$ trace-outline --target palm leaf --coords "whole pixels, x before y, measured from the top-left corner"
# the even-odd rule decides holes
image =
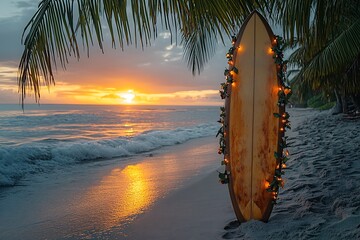
[[[304,71],[305,78],[317,78],[332,74],[340,71],[345,72],[347,67],[353,62],[355,61],[360,53],[360,17],[347,29],[342,32],[311,60]]]
[[[256,7],[260,6],[258,2],[248,1],[195,1],[194,6],[189,8],[189,16],[187,20],[187,23],[181,31],[182,35],[182,42],[184,45],[184,57],[188,62],[188,66],[191,70],[193,74],[200,73],[204,66],[213,55],[216,47],[219,42],[224,43],[224,36],[229,37],[235,33],[236,26],[240,26],[244,20]],[[263,9],[264,5],[260,8]]]
[[[210,1],[194,0],[134,0],[129,3],[125,0],[42,0],[39,5],[38,10],[25,28],[23,35],[23,41],[25,48],[19,64],[19,73],[18,82],[23,104],[28,90],[34,90],[36,102],[40,97],[40,88],[42,84],[49,86],[55,83],[53,69],[56,69],[58,64],[65,69],[70,56],[80,59],[79,42],[82,42],[83,48],[88,54],[91,46],[97,43],[99,48],[103,51],[103,26],[106,26],[109,30],[113,47],[119,46],[123,48],[130,44],[140,44],[142,48],[151,44],[152,39],[156,38],[159,27],[167,29],[176,36],[180,30],[185,49],[185,57],[193,73],[199,72],[212,55],[219,40],[223,41],[223,35],[230,36],[235,24],[239,23],[251,10],[257,7],[263,9],[265,5],[256,0],[214,0]],[[127,8],[131,9],[130,14]]]

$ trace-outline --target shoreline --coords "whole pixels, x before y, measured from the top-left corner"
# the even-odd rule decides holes
[[[185,187],[218,167],[218,162],[208,156],[215,156],[217,144],[215,137],[206,137],[190,140],[184,143],[159,149],[154,152],[120,161],[113,159],[101,162],[92,162],[88,164],[80,164],[66,170],[35,176],[22,186],[7,189],[1,193],[0,202],[0,238],[9,239],[63,239],[100,238],[115,234],[119,240],[124,237],[123,229],[127,224],[131,224],[134,219],[148,211],[149,207],[172,192]]]
[[[139,217],[129,226],[125,230],[128,239],[136,240],[147,239],[154,239],[163,240],[172,239],[176,240],[189,239],[231,239],[235,238],[234,230],[237,224],[233,225],[234,221],[236,222],[236,217],[232,205],[227,186],[219,183],[217,171],[213,171],[192,184],[173,192],[164,199],[159,200],[149,211]],[[296,109],[292,115],[292,123],[295,128],[317,111],[310,109]],[[286,134],[291,139],[296,138],[297,132],[293,131]],[[223,170],[219,163],[219,171]],[[218,155],[220,160],[223,157]]]
[[[147,212],[139,217],[129,226],[125,230],[128,239],[157,239],[161,240],[170,239],[205,239],[294,239],[355,239],[360,238],[360,139],[359,121],[345,121],[342,115],[334,116],[329,112],[310,109],[289,109],[291,117],[292,129],[286,133],[291,143],[289,149],[291,155],[284,177],[286,182],[284,189],[280,190],[278,203],[274,208],[268,223],[253,220],[239,225],[236,224],[236,217],[233,211],[227,187],[218,183],[217,173],[213,172],[194,183],[178,190],[158,202]],[[339,181],[339,175],[344,179]]]
[[[147,239],[153,239],[164,240],[171,239],[175,240],[192,239],[220,239],[221,235],[225,234],[224,228],[227,222],[230,222],[236,218],[232,208],[227,186],[219,183],[217,171],[213,171],[200,179],[185,187],[174,191],[164,198],[160,200],[151,207],[149,211],[141,215],[125,228],[126,239],[136,240]]]
[[[218,141],[214,136],[190,140],[185,143],[161,149],[151,157],[144,155],[138,158],[130,159],[126,164],[110,160],[104,163],[83,164],[71,172],[56,175],[54,179],[40,178],[34,185],[18,187],[0,199],[0,238],[11,239],[135,239],[175,239],[194,239],[198,240],[225,239],[351,239],[360,238],[360,137],[359,121],[347,121],[340,115],[334,116],[329,113],[310,109],[289,109],[291,117],[292,130],[288,131],[290,158],[285,174],[285,188],[280,190],[278,203],[274,208],[268,223],[249,221],[238,226],[231,224],[236,218],[232,208],[227,186],[219,183],[216,170],[221,168],[220,163],[222,156],[216,153]],[[119,216],[130,209],[134,211],[120,221]],[[125,207],[117,203],[125,201]],[[67,199],[64,204],[62,198]]]

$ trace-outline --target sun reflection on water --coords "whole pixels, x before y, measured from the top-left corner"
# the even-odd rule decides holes
[[[100,183],[90,189],[82,200],[82,207],[84,211],[91,209],[97,209],[97,212],[87,213],[87,215],[92,218],[94,222],[100,223],[102,229],[109,229],[122,223],[131,221],[135,215],[141,213],[151,205],[157,197],[157,192],[153,183],[149,180],[151,172],[147,166],[143,164],[138,164],[136,165],[129,165],[123,169],[117,168],[112,170],[110,174],[101,179]]]
[[[148,207],[153,201],[156,196],[156,193],[153,185],[146,175],[148,175],[147,169],[143,166],[139,164],[140,165],[130,165],[123,169],[122,173],[125,177],[128,183],[124,192],[124,194],[127,200],[125,206],[125,211],[126,215],[130,215],[137,214],[141,212]]]

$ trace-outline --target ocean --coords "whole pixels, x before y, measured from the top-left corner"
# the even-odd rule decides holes
[[[65,169],[70,166],[91,161],[100,161],[115,158],[126,159],[139,154],[150,153],[163,147],[183,143],[189,140],[215,135],[219,127],[217,122],[219,114],[219,107],[209,106],[137,106],[133,105],[123,106],[75,105],[25,105],[24,113],[19,105],[0,105],[0,186],[13,186],[19,183],[22,179],[45,172],[51,172],[57,169]]]

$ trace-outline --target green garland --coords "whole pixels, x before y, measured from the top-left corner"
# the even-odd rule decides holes
[[[278,196],[279,188],[284,186],[284,182],[282,176],[284,173],[283,169],[286,168],[286,163],[288,160],[289,151],[287,149],[288,145],[287,142],[287,138],[285,135],[286,129],[291,129],[290,121],[289,120],[290,116],[288,112],[285,111],[285,107],[288,102],[290,97],[292,93],[291,88],[287,81],[286,74],[287,66],[286,68],[287,61],[284,61],[283,58],[284,42],[282,37],[276,35],[274,41],[272,49],[274,53],[273,57],[277,66],[277,75],[279,84],[278,99],[279,113],[273,113],[274,117],[279,119],[280,124],[279,125],[280,136],[279,145],[279,152],[274,152],[274,156],[276,160],[277,165],[275,171],[273,179],[269,184],[267,191],[274,194],[273,204],[277,204],[276,203]]]
[[[286,129],[291,129],[289,118],[290,116],[288,112],[285,112],[285,107],[291,95],[291,89],[286,78],[286,67],[287,61],[283,60],[284,41],[279,35],[274,37],[272,50],[274,53],[273,57],[277,68],[277,76],[279,84],[278,99],[279,113],[273,113],[274,117],[279,118],[279,129],[280,133],[279,147],[280,151],[274,153],[277,165],[275,171],[274,176],[267,189],[268,192],[273,192],[274,196],[273,202],[275,205],[278,196],[279,188],[285,186],[282,177],[284,173],[283,169],[287,166],[285,164],[288,159],[288,151],[285,149],[288,147],[287,138],[285,135]],[[233,83],[233,73],[238,73],[238,69],[233,66],[233,56],[235,49],[236,37],[232,36],[232,45],[225,56],[228,60],[229,68],[225,69],[224,74],[225,78],[225,82],[221,83],[221,90],[219,91],[221,99],[226,99],[229,95],[228,91],[229,85]],[[225,155],[226,153],[225,128],[225,123],[226,111],[225,107],[220,107],[220,118],[218,121],[221,125],[216,137],[220,136],[218,153]],[[229,181],[229,173],[225,167],[224,172],[219,172],[219,181],[223,184],[227,184]],[[224,157],[224,160],[220,163],[223,165],[227,165],[229,160]]]
[[[226,82],[221,83],[221,90],[219,91],[221,99],[225,99],[230,96],[229,95],[228,91],[229,85],[233,83],[233,75],[234,73],[238,74],[238,70],[236,67],[232,66],[233,64],[233,55],[236,48],[235,47],[236,40],[237,40],[235,36],[232,36],[232,47],[230,47],[226,55],[226,57],[228,61],[228,65],[233,67],[226,68],[224,71],[225,81]],[[222,154],[225,155],[226,153],[225,129],[225,122],[226,112],[225,107],[220,107],[220,118],[218,121],[221,125],[221,126],[216,136],[216,137],[220,136],[218,154]],[[219,172],[219,181],[223,184],[227,184],[229,181],[229,173],[225,168],[224,172]],[[221,163],[223,165],[228,165],[228,161],[225,157]]]

